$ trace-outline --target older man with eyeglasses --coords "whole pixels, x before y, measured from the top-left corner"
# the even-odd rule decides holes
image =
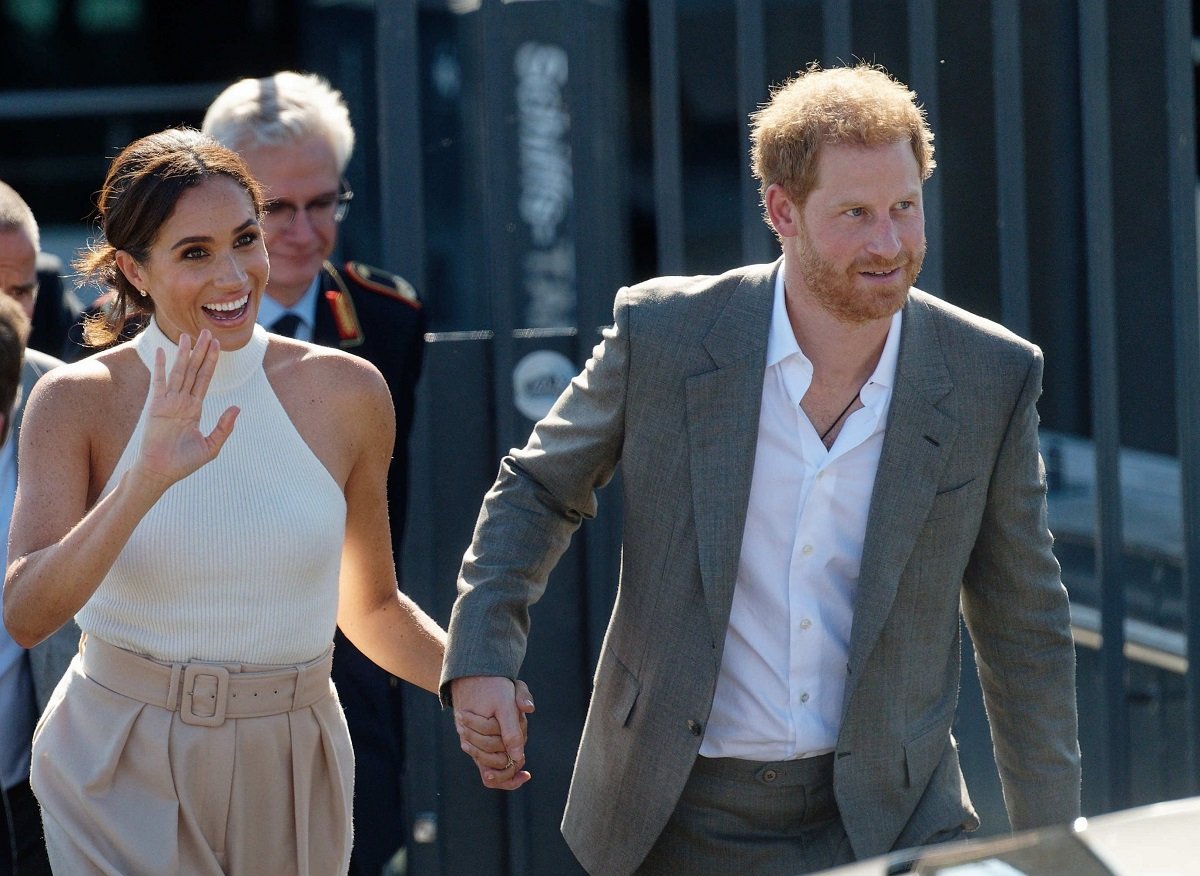
[[[270,259],[270,277],[259,308],[258,321],[274,332],[341,349],[373,362],[388,383],[396,411],[396,440],[388,487],[393,550],[399,555],[407,492],[407,441],[412,420],[415,386],[420,372],[425,318],[413,286],[398,276],[351,260],[337,265],[330,261],[352,194],[343,176],[356,139],[342,95],[317,75],[283,72],[268,77],[241,80],[227,87],[208,108],[202,130],[241,155],[266,192],[264,235]],[[393,679],[363,656],[339,632],[332,674],[344,707],[356,755],[354,816],[355,844],[350,873],[376,876],[405,841],[407,820],[402,793],[404,754],[399,691]]]

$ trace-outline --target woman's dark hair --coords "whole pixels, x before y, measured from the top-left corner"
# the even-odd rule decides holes
[[[184,192],[208,178],[222,174],[235,180],[250,196],[256,215],[262,214],[263,192],[239,155],[196,130],[183,128],[162,131],[139,139],[123,149],[112,162],[97,202],[101,236],[74,264],[83,281],[99,285],[111,298],[104,311],[84,324],[84,339],[89,346],[104,347],[119,339],[126,323],[154,312],[152,298],[141,295],[117,266],[116,253],[121,249],[143,264],[162,226],[167,222]]]

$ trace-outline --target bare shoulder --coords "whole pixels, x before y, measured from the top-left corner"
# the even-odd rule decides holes
[[[357,432],[373,435],[394,430],[394,411],[386,382],[376,367],[365,359],[335,349],[286,338],[271,338],[264,362],[268,379],[286,410],[303,433],[312,425],[334,424],[344,439]]]
[[[297,431],[343,488],[361,458],[377,456],[389,458],[394,438],[395,418],[386,384],[377,369],[367,361],[340,351],[286,338],[271,337],[264,361],[264,369],[273,390]]]
[[[59,484],[71,480],[72,466],[78,466],[79,482],[86,485],[88,502],[93,502],[108,479],[132,433],[144,404],[150,380],[148,371],[133,348],[119,347],[74,363],[61,365],[46,373],[36,384],[25,407],[20,436],[22,478],[27,493],[35,483],[52,490]],[[44,476],[28,478],[26,472],[45,472]]]
[[[119,347],[73,363],[66,363],[48,371],[36,382],[26,406],[26,424],[37,417],[48,417],[57,422],[80,420],[92,421],[100,410],[111,415],[124,399],[130,399],[139,404],[144,399],[149,383],[149,373],[132,348]]]
[[[336,349],[287,338],[272,337],[264,363],[267,374],[273,385],[298,382],[324,397],[331,399],[340,398],[353,402],[371,401],[381,394],[389,398],[386,382],[377,368],[367,360]]]

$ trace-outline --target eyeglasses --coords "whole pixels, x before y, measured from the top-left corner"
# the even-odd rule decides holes
[[[355,196],[344,178],[340,180],[337,194],[331,193],[319,196],[302,206],[310,223],[316,226],[334,224],[342,222],[348,213],[350,200]],[[264,224],[268,222],[279,231],[285,230],[292,225],[300,208],[292,202],[281,200],[272,200],[264,204]]]

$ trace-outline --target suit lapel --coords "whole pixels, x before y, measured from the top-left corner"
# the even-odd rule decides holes
[[[774,277],[780,263],[749,268],[703,341],[715,368],[686,379],[687,420],[693,500],[701,574],[715,642],[723,642],[735,583],[755,457],[768,331],[773,301]]]
[[[900,353],[884,443],[872,496],[860,572],[849,653],[850,674],[845,699],[847,705],[864,661],[874,647],[894,601],[901,572],[908,561],[937,490],[940,475],[956,434],[958,424],[936,406],[952,390],[953,384],[928,306],[910,296],[903,315]]]

